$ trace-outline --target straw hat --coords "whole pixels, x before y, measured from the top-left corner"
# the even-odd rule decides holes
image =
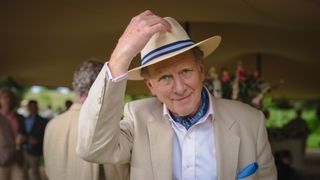
[[[140,75],[140,70],[144,67],[154,64],[182,53],[191,49],[195,47],[199,47],[204,53],[204,58],[214,51],[218,46],[221,40],[221,36],[214,36],[200,42],[196,43],[193,42],[179,23],[174,19],[170,17],[163,18],[170,23],[171,27],[171,32],[159,33],[154,34],[145,46],[141,53],[141,65],[133,69],[129,70],[128,75],[128,80],[140,80],[144,79]]]

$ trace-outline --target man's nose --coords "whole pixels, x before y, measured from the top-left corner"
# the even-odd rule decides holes
[[[186,86],[182,78],[178,76],[174,78],[174,92],[178,94],[183,94],[186,88]]]

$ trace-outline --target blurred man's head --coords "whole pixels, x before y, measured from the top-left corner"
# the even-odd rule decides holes
[[[264,115],[266,120],[268,120],[270,116],[270,111],[267,109],[266,108],[263,112]]]
[[[299,108],[297,109],[296,110],[296,115],[297,117],[301,117],[301,116],[303,112],[304,111],[300,108]]]
[[[292,156],[290,151],[286,149],[284,149],[277,151],[275,154],[275,160],[277,165],[286,165],[290,166],[291,165],[293,161]]]
[[[38,112],[38,104],[36,100],[30,100],[28,103],[28,107],[29,115],[32,116],[36,115]]]
[[[80,100],[87,96],[89,90],[103,66],[103,64],[104,63],[91,60],[90,60],[82,63],[79,68],[75,71],[72,86],[73,84],[73,88],[79,99]]]
[[[15,101],[15,97],[13,93],[10,89],[4,89],[0,91],[0,107],[1,109],[12,110],[14,107],[16,102]]]

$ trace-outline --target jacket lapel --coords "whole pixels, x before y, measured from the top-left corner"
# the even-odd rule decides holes
[[[148,122],[148,132],[149,138],[150,144],[149,142],[150,147],[151,159],[154,178],[159,180],[164,179],[172,179],[172,147],[173,131],[171,127],[169,119],[163,117],[162,113],[158,110],[159,111],[154,113],[154,117]]]
[[[231,130],[234,125],[235,127],[235,120],[227,115],[229,113],[223,113],[223,108],[219,108],[219,105],[217,105],[217,101],[213,98],[214,115],[213,124],[214,124],[215,144],[216,150],[218,179],[236,179],[237,172],[238,158],[240,142],[240,138],[235,134]]]

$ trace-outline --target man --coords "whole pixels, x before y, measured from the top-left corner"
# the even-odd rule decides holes
[[[275,162],[277,169],[277,179],[280,180],[298,180],[300,179],[296,171],[292,166],[292,156],[290,151],[285,149],[284,149],[276,152],[275,153]]]
[[[105,169],[109,172],[104,172],[103,166],[95,163],[89,163],[79,158],[76,154],[77,132],[79,115],[81,106],[85,99],[92,84],[96,78],[104,63],[89,60],[83,63],[74,74],[73,83],[73,87],[77,97],[76,102],[64,113],[51,120],[47,127],[45,132],[44,147],[45,168],[47,176],[51,180],[99,180],[105,179],[105,173],[108,179],[115,179],[116,169],[114,169],[105,165]]]
[[[15,147],[14,136],[10,128],[10,126],[6,119],[0,113],[0,173],[0,180],[11,179],[10,174],[11,176],[10,170],[10,166],[13,162],[15,151]]]
[[[205,75],[202,59],[214,51],[220,41],[220,36],[215,36],[196,44],[192,42],[181,26],[172,18],[162,18],[149,11],[145,11],[132,19],[120,39],[110,58],[98,76],[80,113],[79,130],[79,136],[77,150],[79,156],[89,161],[123,164],[130,163],[130,178],[136,180],[203,179],[238,179],[248,177],[248,179],[276,179],[276,171],[264,124],[263,114],[244,104],[228,100],[214,99],[203,86]],[[122,106],[127,79],[143,79],[148,88],[156,98],[149,98],[128,103],[125,107],[123,120],[119,121],[122,114]],[[140,51],[142,57],[141,66],[128,71],[129,66],[132,60]]]
[[[15,151],[13,157],[15,157],[10,160],[12,162],[6,166],[4,166],[0,167],[0,180],[22,180],[23,178],[23,173],[22,169],[23,161],[22,155],[21,145],[25,139],[26,131],[25,133],[24,122],[24,118],[15,111],[16,99],[14,93],[9,89],[2,89],[0,92],[0,113],[7,122],[9,125],[9,129],[5,130],[6,133],[8,133],[12,134],[14,139],[15,145]],[[0,152],[1,155],[3,153],[1,152]],[[5,132],[0,132],[3,133]]]
[[[30,100],[27,105],[29,113],[29,116],[25,118],[24,125],[25,123],[25,127],[27,134],[27,141],[23,146],[24,151],[25,149],[24,156],[24,161],[25,159],[23,171],[25,179],[36,180],[40,180],[40,170],[39,172],[40,159],[43,154],[43,141],[45,128],[47,124],[48,120],[41,117],[38,113],[38,104],[36,100]]]
[[[10,179],[9,173],[7,173],[8,178],[3,174],[6,174],[2,171],[5,171],[2,167],[5,167],[11,164],[14,157],[15,151],[15,146],[13,133],[11,131],[10,126],[5,117],[2,116],[0,112],[0,168],[1,168],[0,172],[0,179]]]

